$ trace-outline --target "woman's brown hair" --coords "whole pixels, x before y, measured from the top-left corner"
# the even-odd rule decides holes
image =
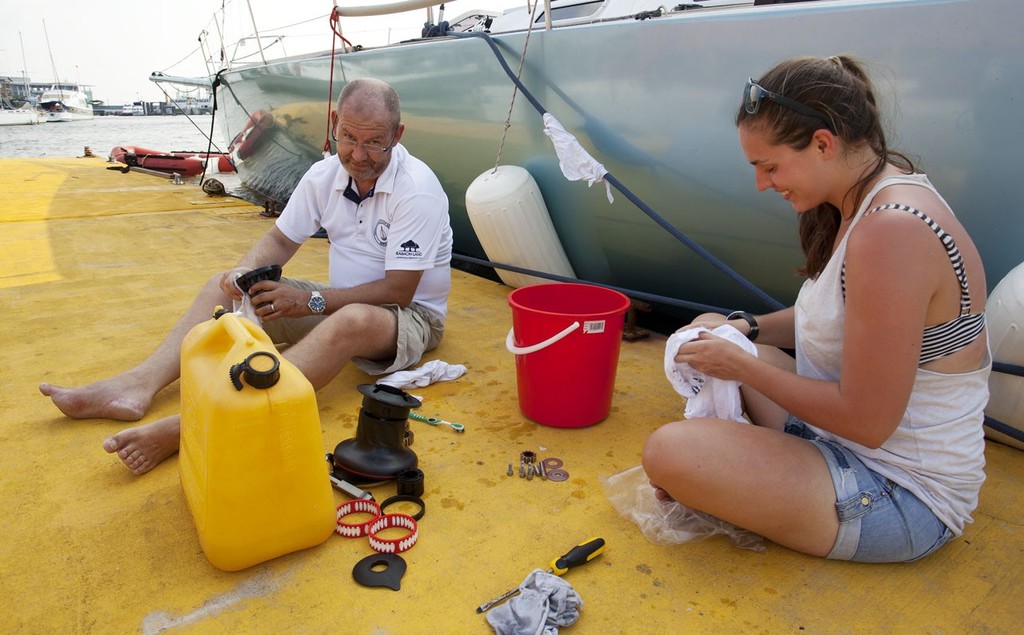
[[[888,147],[872,85],[858,60],[843,55],[826,58],[804,57],[785,60],[767,72],[757,83],[765,89],[806,105],[824,114],[831,122],[834,133],[850,146],[866,144],[879,159],[849,192],[859,205],[870,183],[891,163],[907,173],[915,172],[915,166],[907,156]],[[823,127],[821,121],[765,98],[753,115],[742,104],[736,116],[736,125],[754,126],[771,132],[772,143],[787,145],[796,150],[802,150],[809,145],[815,132]],[[817,207],[800,214],[798,223],[801,246],[805,255],[805,263],[797,272],[813,279],[819,275],[828,262],[841,220],[839,208],[824,202]]]

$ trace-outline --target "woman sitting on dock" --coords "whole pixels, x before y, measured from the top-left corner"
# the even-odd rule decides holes
[[[655,430],[644,448],[643,465],[660,498],[673,499],[810,555],[865,562],[903,562],[923,557],[962,533],[976,506],[984,477],[983,411],[987,402],[991,362],[984,322],[987,280],[975,244],[944,200],[907,157],[888,148],[871,83],[858,61],[844,57],[792,59],[779,64],[757,81],[749,80],[736,119],[741,147],[755,171],[756,188],[779,192],[799,215],[799,231],[806,258],[801,273],[807,276],[794,307],[758,317],[742,314],[728,322],[758,343],[758,358],[707,332],[679,347],[675,360],[715,378],[740,381],[746,415],[753,425],[715,419],[680,420]],[[691,326],[715,327],[726,321],[721,315],[701,315]],[[795,360],[778,349],[795,349]]]

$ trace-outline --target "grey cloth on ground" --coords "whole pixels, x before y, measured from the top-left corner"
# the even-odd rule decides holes
[[[579,618],[579,613],[583,606],[583,601],[570,584],[558,576],[536,569],[527,576],[519,587],[520,593],[502,604],[490,610],[487,614],[487,621],[498,635],[557,635],[559,627],[573,625]]]

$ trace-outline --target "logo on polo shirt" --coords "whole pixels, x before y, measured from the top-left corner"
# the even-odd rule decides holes
[[[423,255],[418,244],[411,239],[400,245],[400,249],[395,254],[397,258],[410,259],[417,259],[422,258]]]
[[[381,247],[386,247],[388,240],[388,233],[390,225],[387,221],[380,219],[377,223],[373,233],[374,241]]]

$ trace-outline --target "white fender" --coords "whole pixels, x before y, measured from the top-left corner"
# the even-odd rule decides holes
[[[997,285],[989,297],[986,307],[986,323],[994,361],[1020,366],[1024,366],[1024,262],[1010,271]],[[1024,377],[1004,373],[992,372],[989,383],[990,397],[985,413],[990,417],[1024,432]],[[986,427],[986,437],[1024,450],[1024,443]]]
[[[572,278],[576,277],[555,230],[536,182],[526,169],[516,166],[499,166],[483,173],[472,182],[466,191],[466,207],[470,222],[489,260],[496,262]],[[498,269],[497,274],[506,285],[515,288],[552,281],[536,277]]]

